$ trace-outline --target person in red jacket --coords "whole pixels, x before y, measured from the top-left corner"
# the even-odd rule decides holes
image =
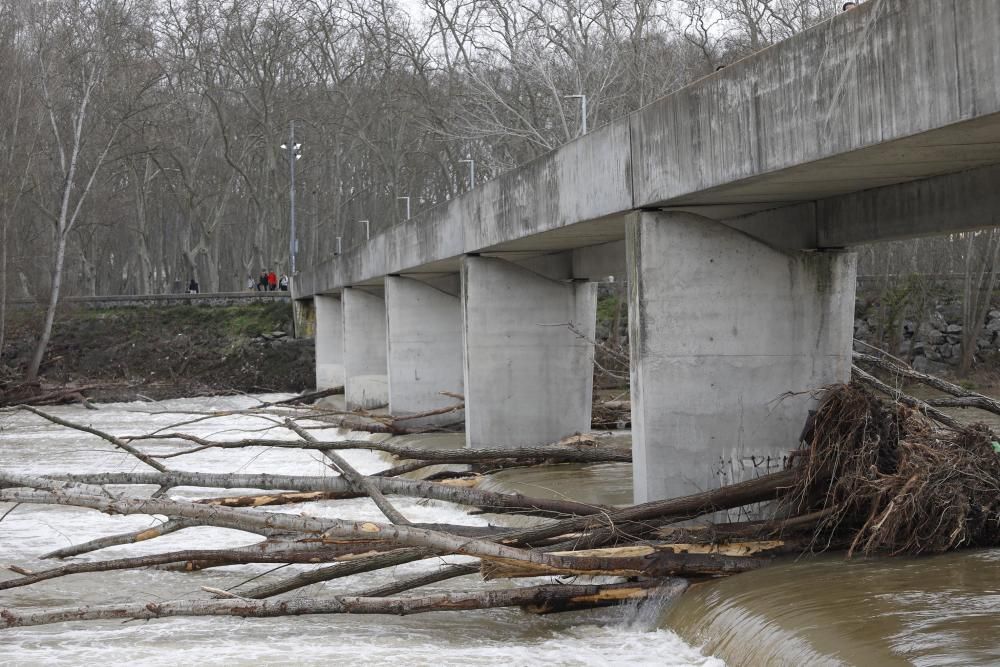
[[[270,291],[275,291],[277,288],[277,275],[272,269],[268,274],[268,286]]]

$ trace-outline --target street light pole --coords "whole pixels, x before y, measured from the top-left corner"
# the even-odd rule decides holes
[[[289,120],[289,139],[287,144],[282,144],[281,149],[285,150],[289,161],[290,177],[290,187],[289,191],[290,201],[290,266],[292,275],[296,275],[296,259],[297,247],[296,224],[295,187],[295,163],[301,156],[301,144],[295,142],[294,127],[294,120]]]
[[[396,200],[405,200],[406,204],[406,217],[407,221],[411,217],[410,212],[411,211],[410,206],[410,196],[404,196],[402,197],[397,197]]]
[[[572,95],[563,96],[567,99],[580,99],[581,111],[580,135],[584,135],[588,133],[587,120],[587,96],[584,94],[576,94]]]
[[[466,159],[460,159],[459,162],[462,163],[469,163],[469,185],[470,189],[475,188],[475,163],[474,159],[468,158]]]

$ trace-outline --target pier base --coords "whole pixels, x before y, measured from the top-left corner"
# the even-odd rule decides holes
[[[474,448],[531,446],[551,443],[578,432],[590,430],[594,352],[592,344],[596,320],[596,283],[552,280],[501,259],[469,256],[462,261],[462,314],[467,446]]]
[[[414,279],[403,277],[387,277],[385,281],[385,300],[388,324],[388,402],[391,415],[401,416],[427,412],[453,405],[461,400],[441,394],[445,392],[462,395],[463,381],[461,308],[459,297]],[[410,426],[449,424],[463,419],[463,411],[457,411],[406,422]]]
[[[686,213],[646,212],[629,224],[627,242],[630,297],[629,307],[634,486],[635,502],[681,496],[733,483],[781,469],[790,450],[794,449],[814,399],[808,392],[850,379],[856,256],[845,252],[784,253],[715,221]]]
[[[388,401],[386,325],[385,302],[383,296],[370,293],[361,288],[345,288],[342,295],[344,324],[345,397],[348,409],[371,409],[386,405]]]
[[[326,295],[318,295],[314,296],[315,326],[316,390],[328,389],[344,385],[345,374],[344,370],[343,321],[342,303],[340,298]]]

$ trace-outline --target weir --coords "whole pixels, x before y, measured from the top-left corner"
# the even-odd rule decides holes
[[[436,206],[292,278],[293,298],[316,301],[317,384],[335,385],[342,364],[349,406],[388,405],[394,414],[413,414],[446,405],[441,390],[464,394],[468,447],[542,444],[589,429],[596,281],[612,276],[628,281],[635,489],[638,501],[681,495],[745,479],[779,468],[806,420],[813,389],[850,378],[856,244],[996,226],[1000,203],[1000,39],[1000,4],[992,0],[874,0],[713,74],[450,201]]]

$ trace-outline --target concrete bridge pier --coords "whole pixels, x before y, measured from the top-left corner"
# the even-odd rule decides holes
[[[782,252],[716,221],[681,212],[643,212],[629,225],[626,245],[629,276],[633,458],[635,502],[679,496],[740,481],[782,468],[786,453],[795,447],[813,400],[808,394],[790,396],[787,392],[803,392],[850,379],[856,255],[845,252]]]
[[[390,413],[395,416],[422,413],[455,404],[456,398],[442,395],[442,391],[461,394],[463,390],[462,321],[457,275],[450,286],[442,285],[442,289],[411,278],[392,276],[385,278],[385,303],[388,325],[388,400]],[[463,413],[458,411],[411,421],[411,426],[452,423],[463,418]]]
[[[344,335],[342,301],[339,297],[318,294],[314,296],[315,326],[316,386],[318,390],[327,389],[344,385],[345,376],[344,369]]]
[[[364,288],[348,287],[342,292],[344,332],[344,342],[345,397],[348,409],[371,409],[388,403],[386,316],[384,295],[371,293]]]
[[[593,340],[596,322],[596,283],[554,280],[502,259],[466,256],[462,265],[462,327],[464,347],[464,391],[466,398],[466,438],[469,448],[510,447],[546,444],[590,429],[594,351],[587,339]]]

